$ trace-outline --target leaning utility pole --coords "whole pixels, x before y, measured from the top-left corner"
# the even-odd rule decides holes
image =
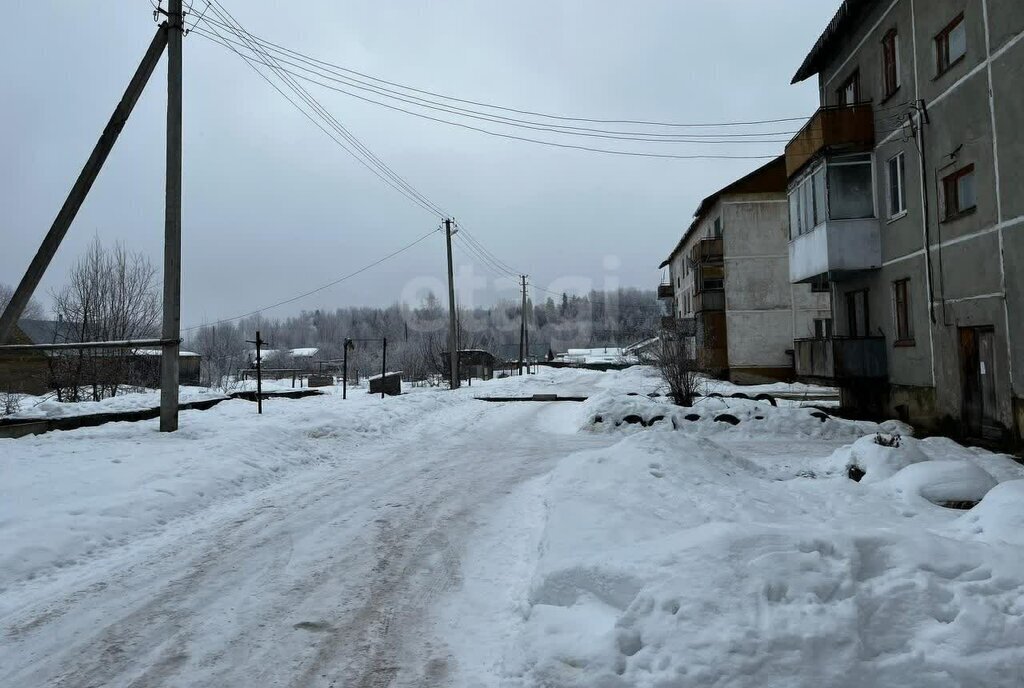
[[[25,307],[28,303],[95,181],[148,81],[156,67],[168,41],[168,32],[166,24],[161,24],[132,78],[77,179],[0,318],[0,344],[6,344]]]
[[[168,75],[165,217],[165,241],[163,275],[163,307],[161,373],[160,432],[172,432],[178,429],[178,399],[180,331],[181,240],[182,118],[182,50],[183,28],[182,0],[169,0],[167,15]]]
[[[520,340],[518,366],[519,375],[523,375],[523,369],[526,341],[526,307],[527,303],[526,292],[526,275],[521,275],[522,295],[521,320]]]
[[[452,249],[452,237],[458,230],[452,228],[452,219],[444,219],[447,248],[448,287],[449,295],[449,355],[450,373],[449,377],[450,389],[457,389],[460,385],[458,366],[458,353],[456,311],[454,285]]]

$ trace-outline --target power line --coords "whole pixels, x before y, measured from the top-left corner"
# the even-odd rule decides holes
[[[334,87],[324,85],[324,87],[342,92],[361,100],[425,119],[501,138],[521,141],[565,149],[571,149],[605,154],[634,157],[687,160],[727,159],[746,160],[763,160],[774,159],[778,155],[757,155],[697,154],[691,155],[669,154],[608,149],[549,141],[494,131],[462,123],[434,117],[377,101],[343,91]],[[242,59],[251,63],[253,59],[235,51]],[[437,211],[439,216],[447,215],[442,211]],[[198,34],[203,35],[202,30],[197,30]]]
[[[692,160],[707,159],[746,159],[753,160],[773,158],[777,155],[765,155],[697,154],[686,155],[617,150],[563,143],[504,133],[442,118],[435,117],[360,95],[316,80],[281,68],[283,72],[318,85],[329,90],[339,92],[362,101],[421,118],[497,137],[563,148],[608,154],[642,157]],[[663,143],[689,143],[701,145],[716,144],[772,144],[787,143],[785,139],[769,140],[744,140],[740,141],[700,139],[665,141],[633,137],[575,133],[582,136],[640,142]],[[565,134],[574,132],[563,132],[548,128],[525,125],[515,125],[504,122],[496,123],[548,132]],[[493,118],[465,116],[495,122]],[[238,53],[244,60],[253,59]],[[209,39],[200,29],[199,34]],[[441,108],[433,108],[448,112],[452,111]]]
[[[435,228],[408,244],[356,270],[328,283],[301,294],[270,305],[259,308],[243,314],[218,320],[214,322],[183,328],[182,333],[198,329],[202,327],[236,321],[280,306],[289,304],[332,287],[365,272],[390,259],[412,248],[440,230]]]
[[[331,134],[304,109],[288,96],[271,80],[257,68],[252,58],[244,55],[232,46],[227,46],[237,55],[243,59],[295,107],[338,144],[383,181],[431,213],[444,217],[444,211],[431,202],[383,162],[353,135],[307,91],[293,79],[286,75],[273,57],[260,50],[254,43],[248,42],[249,49],[258,56],[261,64],[269,69],[321,119],[359,153],[354,151]],[[231,27],[229,31],[246,42],[246,31],[217,0],[213,0],[212,5],[213,12],[222,19],[219,25]],[[223,42],[227,40],[214,28],[214,32]],[[205,32],[201,29],[197,31],[201,36]]]
[[[404,93],[334,72],[327,68],[318,66],[313,59],[299,55],[300,63],[281,57],[279,61],[328,80],[416,106],[466,117],[511,126],[571,135],[614,139],[671,143],[683,143],[700,142],[704,139],[748,139],[752,143],[762,142],[773,143],[786,140],[757,141],[752,137],[779,136],[793,135],[796,131],[753,132],[704,134],[700,133],[664,133],[644,131],[627,131],[575,126],[532,121],[473,110]],[[331,87],[304,74],[288,71],[294,76],[349,95],[355,95],[343,89]],[[298,54],[294,51],[275,50],[279,54]]]
[[[377,77],[332,63],[314,58],[265,39],[252,35],[253,39],[268,47],[329,67],[380,83],[418,93],[457,102],[509,112],[564,121],[570,121],[601,124],[634,124],[638,125],[683,128],[699,128],[745,126],[804,121],[808,118],[803,116],[749,121],[730,121],[711,123],[688,123],[666,122],[636,119],[609,119],[578,117],[552,114],[503,106],[451,96],[402,84]]]

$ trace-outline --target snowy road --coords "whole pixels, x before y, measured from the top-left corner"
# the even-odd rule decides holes
[[[358,461],[344,456],[355,449],[344,436],[329,437],[323,451],[333,458],[271,485],[169,524],[161,533],[93,560],[86,571],[75,567],[39,586],[21,588],[18,608],[5,618],[1,684],[12,686],[323,686],[355,687],[444,685],[449,656],[441,639],[423,636],[419,625],[436,595],[457,585],[460,555],[480,513],[527,479],[552,468],[555,460],[580,449],[611,443],[609,438],[545,431],[545,417],[562,413],[557,404],[489,404],[468,400],[424,415],[389,438],[358,449]]]

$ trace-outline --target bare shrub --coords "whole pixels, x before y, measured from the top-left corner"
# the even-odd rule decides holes
[[[682,326],[677,324],[673,327],[665,329],[661,335],[659,345],[653,347],[642,356],[642,362],[655,366],[669,389],[669,395],[675,404],[687,407],[692,406],[698,393],[701,380],[701,370],[689,336]]]

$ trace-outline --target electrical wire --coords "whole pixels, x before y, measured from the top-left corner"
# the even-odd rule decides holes
[[[626,140],[672,143],[699,143],[703,139],[747,139],[753,143],[771,143],[784,142],[789,139],[758,141],[752,137],[786,136],[798,133],[793,131],[750,132],[705,134],[699,133],[688,133],[684,134],[614,130],[536,122],[468,109],[407,94],[339,74],[315,65],[310,58],[300,57],[298,62],[285,58],[276,58],[281,62],[306,72],[331,81],[415,106],[485,121],[511,126],[570,135]],[[289,70],[290,74],[327,88],[351,95],[349,91],[325,84],[304,74],[300,74]],[[254,36],[251,40],[260,40]]]
[[[328,89],[343,93],[357,99],[386,108],[432,121],[482,133],[492,136],[561,148],[624,156],[654,158],[692,160],[715,159],[763,160],[774,159],[777,155],[692,154],[688,155],[609,149],[550,141],[495,131],[463,123],[436,117],[417,112],[362,96],[328,84],[324,84],[313,79],[298,76]],[[711,141],[702,139],[690,141],[675,141],[679,143],[710,144],[715,143],[728,144],[751,143],[785,143],[785,140],[769,141]],[[594,134],[601,138],[623,138]],[[237,52],[244,59],[248,61],[253,59]],[[202,36],[203,31],[196,31]]]
[[[211,323],[205,323],[184,328],[181,332],[187,332],[207,326],[221,324],[236,321],[248,317],[285,305],[289,304],[332,287],[365,272],[398,255],[410,249],[441,230],[439,228],[435,228],[406,245],[358,269],[328,283],[288,299],[235,316],[218,320]]]
[[[669,122],[635,119],[607,119],[565,116],[503,106],[446,95],[397,83],[325,61],[316,59],[257,36],[250,35],[264,47],[272,48],[315,63],[380,83],[413,92],[462,103],[509,112],[558,120],[602,124],[634,124],[638,125],[683,128],[702,128],[758,125],[789,122],[805,121],[807,117],[803,116],[747,121],[730,121],[711,123],[687,123]]]
[[[261,64],[269,69],[324,122],[348,143],[351,147],[347,146],[332,135],[311,115],[283,92],[279,87],[256,67],[253,59],[244,55],[230,46],[233,51],[255,70],[309,119],[337,143],[377,176],[418,205],[432,213],[442,217],[446,214],[395,172],[374,154],[332,115],[307,91],[293,79],[285,74],[271,56],[261,52],[250,44],[250,49],[259,56]],[[232,22],[230,31],[237,37],[246,40],[244,27],[237,23],[217,0],[212,1],[212,11],[227,23],[226,17],[231,17]],[[214,29],[218,36],[223,37]]]

